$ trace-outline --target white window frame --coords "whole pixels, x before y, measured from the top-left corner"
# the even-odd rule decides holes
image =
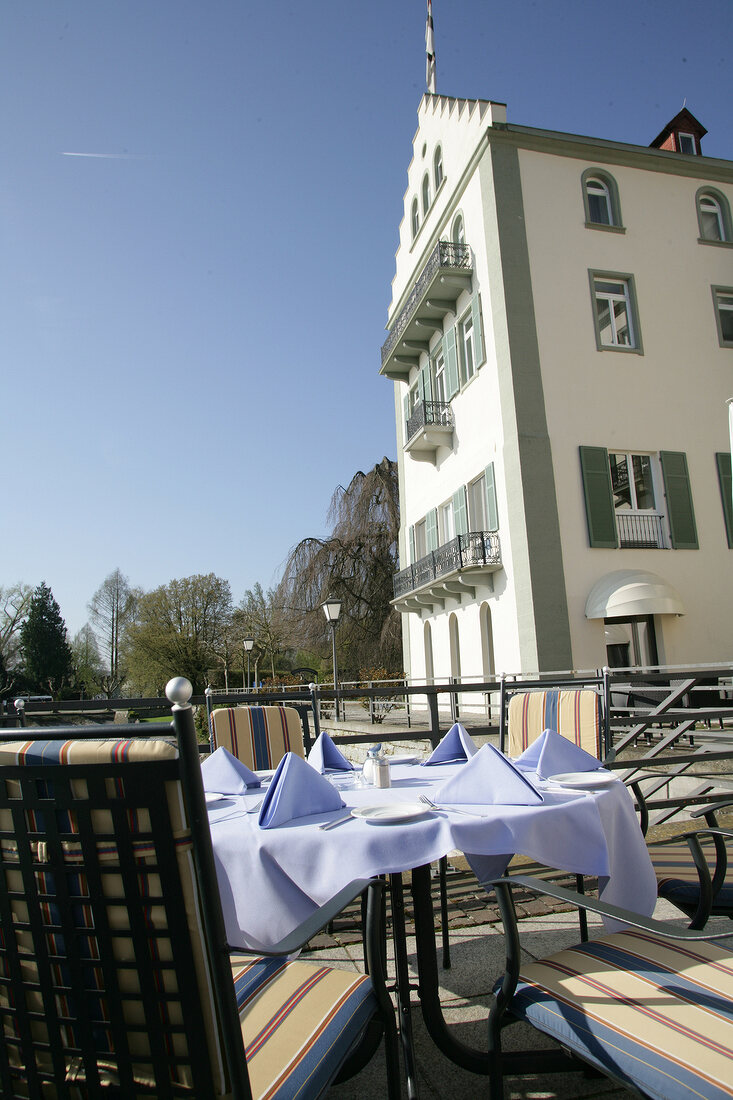
[[[442,183],[444,176],[443,165],[442,148],[439,144],[435,150],[433,162],[434,186],[436,194]]]
[[[433,386],[433,398],[436,402],[447,403],[446,392],[445,355],[441,346],[431,360],[431,370]]]
[[[589,271],[597,349],[603,351],[614,351],[643,354],[635,291],[634,278],[631,274],[597,271]],[[629,342],[625,343],[619,337],[621,332],[615,310],[618,305],[624,305]],[[606,305],[608,312],[608,324],[601,328],[601,309],[602,303]],[[610,330],[611,339],[603,339],[607,330]],[[604,288],[602,284],[612,284]]]
[[[612,204],[610,190],[608,183],[599,176],[592,176],[587,178],[586,183],[586,189],[588,200],[589,221],[595,225],[600,225],[611,226],[614,224]],[[591,197],[598,199],[602,199],[605,207],[606,219],[592,217]]]
[[[453,243],[459,245],[465,244],[465,222],[463,217],[460,213],[456,215],[453,224],[451,238]]]
[[[421,190],[423,218],[427,215],[429,209],[431,204],[430,177],[428,173],[426,172],[423,178]]]
[[[697,155],[697,142],[693,133],[682,131],[678,131],[677,136],[679,152],[686,155]],[[683,146],[688,140],[692,147],[691,149],[684,149]]]
[[[700,196],[699,203],[701,220],[702,234],[703,239],[722,242],[725,241],[725,230],[721,205],[718,199],[713,195],[708,192]],[[717,235],[712,235],[707,231],[707,225],[706,218],[709,222],[710,215],[712,215]]]
[[[461,384],[466,385],[476,374],[477,370],[474,328],[472,310],[470,309],[459,321],[458,326],[460,353]]]
[[[451,541],[456,537],[453,509],[453,503],[452,498],[440,504],[437,510],[438,516],[438,537],[439,545],[444,545]]]
[[[697,191],[696,198],[696,206],[700,235],[699,239],[701,243],[731,247],[733,243],[733,226],[731,222],[730,205],[728,199],[723,193],[712,187],[704,186]]]
[[[418,233],[420,226],[419,203],[418,198],[415,197],[412,204],[411,211],[411,225],[412,239],[414,240]]]
[[[733,327],[727,329],[727,326],[733,326],[733,287],[714,286],[712,289],[714,302],[718,335],[720,346],[726,348],[733,348]],[[726,323],[725,328],[723,321],[725,317]]]
[[[424,517],[414,525],[414,550],[415,556],[413,564],[427,555],[427,524],[426,517]]]
[[[629,494],[631,503],[629,508],[614,505],[616,513],[623,512],[657,512],[656,503],[659,494],[658,483],[658,475],[655,462],[655,456],[648,452],[629,452],[609,449],[609,469],[611,469],[611,456],[617,456],[626,459],[627,473],[630,469],[632,473],[629,479]],[[639,508],[637,499],[636,484],[633,475],[633,462],[635,458],[649,461],[649,468],[651,476],[654,503],[651,508]]]
[[[468,532],[481,532],[487,530],[488,520],[486,512],[486,479],[483,472],[480,476],[468,483],[466,487],[468,522]]]
[[[613,493],[613,477],[611,463],[612,456],[624,457],[626,464],[630,502],[630,506],[617,505],[614,498],[614,509],[619,535],[620,545],[624,546],[624,517],[628,517],[633,523],[633,517],[658,517],[660,521],[658,528],[659,534],[658,548],[665,548],[669,545],[667,532],[663,523],[664,515],[659,509],[657,502],[664,499],[664,488],[660,464],[657,455],[651,452],[636,451],[630,452],[608,449],[609,473]],[[639,508],[634,473],[634,458],[648,461],[653,501],[652,507]]]

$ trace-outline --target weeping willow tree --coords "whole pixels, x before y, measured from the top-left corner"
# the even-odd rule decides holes
[[[330,632],[320,605],[331,595],[343,601],[337,632],[339,661],[344,673],[358,676],[361,669],[381,667],[393,675],[402,671],[401,616],[389,605],[393,595],[393,578],[397,565],[399,516],[397,464],[386,457],[367,473],[357,472],[347,487],[339,486],[333,495],[327,519],[333,526],[330,538],[307,538],[298,543],[287,560],[278,590],[278,599],[289,622],[289,635],[301,648],[326,657],[330,654]]]

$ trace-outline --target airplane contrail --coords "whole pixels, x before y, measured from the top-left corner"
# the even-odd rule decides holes
[[[72,152],[64,151],[60,155],[71,157],[101,158],[104,159],[135,159],[139,158],[140,154],[116,153],[79,152]]]

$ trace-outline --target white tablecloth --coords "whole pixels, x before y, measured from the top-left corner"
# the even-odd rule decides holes
[[[601,895],[605,900],[646,915],[652,914],[657,897],[655,877],[629,793],[620,781],[591,794],[541,788],[545,801],[540,805],[474,807],[486,816],[480,819],[453,813],[449,808],[400,825],[377,825],[355,818],[331,830],[319,830],[318,825],[337,815],[327,814],[298,819],[277,828],[260,829],[257,814],[246,814],[245,809],[262,799],[263,791],[253,791],[242,797],[210,805],[211,833],[228,939],[231,946],[270,947],[355,878],[405,871],[434,861],[454,849],[463,850],[479,879],[500,875],[513,854],[518,853],[557,868],[598,877]],[[385,791],[370,788],[340,791],[348,807],[416,801],[422,792],[430,796],[460,765],[396,765],[392,767],[393,786]]]

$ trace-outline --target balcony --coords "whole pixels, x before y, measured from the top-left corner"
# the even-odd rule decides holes
[[[452,409],[449,402],[421,401],[416,406],[406,425],[406,438],[405,449],[416,459],[434,460],[437,449],[441,446],[452,446],[454,425]]]
[[[616,511],[616,521],[620,548],[667,548],[667,544],[664,525],[664,517],[661,513],[645,512]]]
[[[494,532],[472,532],[456,537],[395,575],[393,606],[402,612],[443,609],[447,598],[458,598],[459,603],[463,593],[475,598],[477,585],[493,586],[492,574],[502,568],[499,535]]]
[[[472,262],[469,245],[438,241],[401,311],[398,315],[381,350],[381,374],[394,380],[406,380],[412,367],[417,366],[421,352],[429,350],[430,338],[434,332],[441,332],[443,319],[447,312],[454,311],[457,300],[463,290],[471,288]]]

